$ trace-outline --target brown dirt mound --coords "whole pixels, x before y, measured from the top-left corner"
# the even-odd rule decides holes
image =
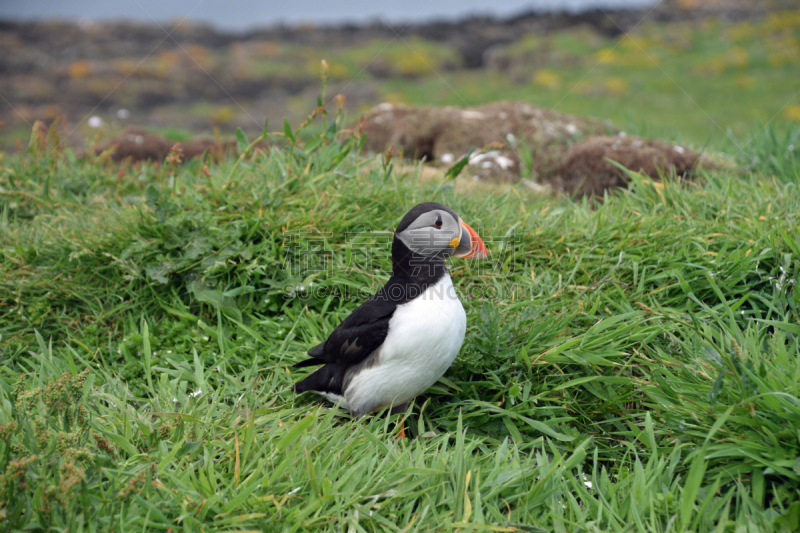
[[[95,156],[114,146],[112,157],[113,161],[121,161],[129,159],[133,162],[148,160],[153,161],[163,161],[169,154],[175,143],[156,133],[150,132],[134,126],[130,126],[119,136],[98,146],[95,150]],[[218,143],[210,139],[196,137],[189,140],[180,142],[184,161],[201,156],[206,149],[216,158],[232,145],[232,143]]]
[[[556,190],[573,195],[602,195],[606,189],[626,187],[629,180],[625,173],[607,160],[617,161],[626,168],[649,176],[654,179],[659,179],[661,175],[673,173],[681,177],[687,177],[694,168],[700,156],[695,152],[684,147],[657,140],[653,140],[624,136],[599,136],[585,139],[571,147],[564,153],[561,164],[553,180],[553,184]]]
[[[537,165],[546,167],[556,146],[562,148],[588,135],[602,134],[616,131],[609,123],[596,119],[581,117],[533,106],[523,102],[503,101],[469,109],[396,106],[385,103],[374,108],[367,114],[364,130],[367,135],[366,148],[379,153],[393,145],[407,157],[445,163],[456,160],[473,148],[480,149],[493,143],[503,143],[507,147],[523,142],[530,147]],[[508,168],[517,173],[514,177],[518,175],[518,164]],[[507,148],[503,155],[515,158]]]

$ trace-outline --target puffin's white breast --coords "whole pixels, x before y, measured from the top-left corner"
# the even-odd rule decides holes
[[[343,405],[359,415],[386,407],[400,405],[412,399],[435,383],[451,365],[463,344],[466,327],[466,314],[457,296],[449,275],[445,275],[442,279],[416,298],[397,307],[390,321],[387,337],[380,349],[376,364],[363,370],[353,377],[346,390]]]

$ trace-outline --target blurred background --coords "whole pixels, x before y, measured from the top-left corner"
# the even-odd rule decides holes
[[[656,4],[655,0],[502,0],[490,3],[474,0],[409,0],[402,2],[382,2],[371,0],[328,1],[322,0],[297,0],[289,2],[246,0],[176,0],[169,2],[146,0],[109,2],[100,0],[74,0],[67,2],[48,0],[28,0],[24,2],[7,2],[0,10],[0,15],[18,19],[36,20],[57,18],[79,20],[121,20],[166,23],[173,19],[184,19],[209,24],[219,30],[244,31],[277,24],[361,24],[375,21],[402,22],[428,22],[432,20],[455,20],[471,16],[510,17],[529,11],[544,12],[565,11],[574,13],[594,9],[639,8]]]
[[[380,103],[470,107],[500,100],[513,100],[606,121],[624,132],[717,147],[745,136],[757,125],[800,122],[800,3],[796,0],[496,0],[489,3],[472,0],[409,0],[398,2],[304,0],[292,2],[197,0],[137,0],[109,2],[98,0],[0,0],[0,150],[26,145],[34,120],[49,123],[64,116],[72,145],[83,146],[87,139],[110,139],[132,125],[158,133],[171,141],[186,141],[197,134],[229,136],[239,126],[247,132],[260,131],[265,117],[277,126],[287,116],[294,123],[303,120],[314,107],[321,89],[320,61],[328,61],[328,100],[340,92],[347,97],[346,112],[353,121]]]

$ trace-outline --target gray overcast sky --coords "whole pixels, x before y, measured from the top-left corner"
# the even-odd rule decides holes
[[[0,20],[80,19],[99,20],[122,19],[148,21],[152,18],[160,22],[183,18],[188,15],[190,20],[207,22],[221,29],[238,30],[284,22],[289,23],[307,22],[330,23],[347,21],[362,22],[380,17],[392,21],[409,21],[413,19],[417,22],[440,18],[456,19],[472,14],[489,14],[497,16],[508,16],[532,9],[576,11],[600,6],[604,9],[619,7],[641,7],[651,5],[657,0],[492,0],[405,0],[401,1],[355,0],[336,1],[331,0],[134,0],[0,0]]]

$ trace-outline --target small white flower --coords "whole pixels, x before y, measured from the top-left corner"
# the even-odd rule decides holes
[[[167,350],[167,354],[172,354],[172,350]]]
[[[512,134],[514,133],[508,133],[506,137],[508,141],[508,142],[513,144],[516,140],[516,137]],[[569,132],[569,125],[567,129]]]
[[[454,155],[450,153],[446,153],[441,156],[441,162],[445,164],[449,164],[453,162],[455,158],[454,159]]]
[[[103,121],[101,117],[95,115],[95,116],[90,117],[88,120],[88,125],[92,128],[99,128],[103,125]]]
[[[574,124],[570,123],[566,125],[566,130],[570,135],[574,135],[578,133],[578,129]]]
[[[116,114],[117,118],[124,120],[130,117],[130,110],[124,109],[119,109]]]
[[[188,396],[192,398],[196,397],[202,394],[202,390],[201,389],[197,389],[197,390],[189,394]]]
[[[207,336],[205,336],[203,337],[204,341],[208,341],[209,339],[209,337]]]
[[[677,145],[675,146],[674,147],[674,151],[680,154],[683,154],[685,150],[684,149],[683,147]]]

